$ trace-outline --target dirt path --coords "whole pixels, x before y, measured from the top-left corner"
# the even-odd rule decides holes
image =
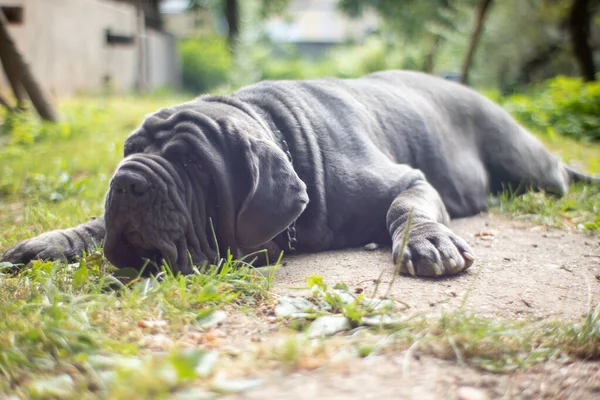
[[[392,290],[393,296],[409,305],[409,312],[438,312],[455,310],[460,307],[483,316],[515,319],[543,317],[567,320],[577,319],[600,301],[600,237],[542,227],[501,216],[484,214],[476,217],[454,221],[451,227],[472,245],[477,255],[477,263],[468,273],[454,278],[438,280],[403,277],[397,278]],[[230,398],[267,399],[287,398],[292,399],[422,399],[557,398],[585,399],[600,398],[600,362],[550,362],[508,374],[487,373],[433,357],[410,357],[404,352],[358,358],[342,350],[337,352],[310,371],[289,373],[274,370],[262,374],[263,384],[257,388]],[[368,292],[374,290],[374,280],[385,270],[382,286],[386,289],[392,276],[391,250],[383,248],[373,251],[359,249],[298,256],[289,259],[276,276],[276,293],[298,296],[309,294],[304,281],[311,274],[322,275],[329,285],[344,281],[351,287],[362,288]],[[222,327],[230,343],[237,343],[241,351],[247,344],[281,339],[281,331],[262,319],[233,322],[230,318]]]
[[[476,263],[466,274],[446,279],[422,279],[406,277],[397,277],[392,290],[394,297],[407,303],[413,312],[443,310],[454,310],[465,301],[465,308],[485,316],[501,316],[506,318],[539,317],[576,318],[587,312],[591,303],[600,301],[600,282],[597,277],[600,273],[600,237],[547,228],[493,214],[484,214],[480,216],[453,221],[452,228],[472,245],[477,257]],[[351,287],[363,287],[369,294],[374,288],[374,280],[378,278],[381,268],[385,270],[381,286],[386,289],[392,277],[391,249],[383,248],[372,252],[360,249],[304,255],[289,258],[286,266],[280,269],[276,281],[278,293],[299,295],[303,292],[290,287],[306,286],[306,277],[312,274],[322,275],[327,283],[332,284],[343,281]]]

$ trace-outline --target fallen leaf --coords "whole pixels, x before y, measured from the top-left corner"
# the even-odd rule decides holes
[[[216,310],[208,315],[203,317],[196,320],[196,324],[198,327],[206,329],[217,325],[224,321],[227,315],[224,311],[220,310]]]
[[[296,313],[297,314],[306,314],[313,310],[316,307],[313,303],[306,299],[301,297],[281,296],[279,299],[279,303],[275,309],[275,316],[280,317],[297,317]]]
[[[475,237],[491,237],[496,236],[495,232],[491,231],[479,231],[474,234]]]
[[[307,335],[309,338],[313,338],[332,335],[338,332],[350,329],[350,324],[349,319],[341,315],[325,315],[320,317],[319,317],[312,322],[307,331]]]
[[[66,374],[62,375],[34,380],[28,385],[30,390],[40,397],[45,398],[49,397],[66,398],[73,394],[75,387],[74,382],[70,375]]]
[[[212,382],[211,389],[216,392],[223,394],[232,393],[237,393],[257,387],[262,384],[262,379],[229,379],[218,377]]]
[[[137,322],[137,326],[144,329],[150,328],[150,329],[167,327],[166,326],[168,325],[167,321],[161,320],[141,320]]]

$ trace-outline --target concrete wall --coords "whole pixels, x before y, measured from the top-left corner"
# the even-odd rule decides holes
[[[127,92],[135,89],[139,70],[139,62],[138,41],[125,45],[110,45],[106,43],[106,29],[110,29],[112,33],[135,36],[137,32],[137,18],[135,8],[130,5],[103,0],[0,0],[0,6],[21,3],[24,8],[23,24],[10,24],[9,29],[19,49],[31,67],[35,76],[53,96],[68,96],[79,92],[94,93],[104,90],[106,80],[110,81],[110,88],[117,92]],[[169,35],[147,30],[147,44],[146,70],[151,74],[147,78],[149,89],[177,83],[178,76],[175,50],[175,43]],[[0,81],[0,90],[7,90],[3,75]],[[153,63],[153,68],[149,68],[149,63]]]
[[[148,86],[153,89],[165,87],[169,87],[175,89],[179,89],[181,85],[181,67],[177,51],[177,42],[174,36],[163,32],[159,32],[152,30],[146,30],[147,55],[146,53],[147,64],[146,70]]]

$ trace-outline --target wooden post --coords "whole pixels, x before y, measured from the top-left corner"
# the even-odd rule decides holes
[[[50,121],[58,121],[58,114],[52,105],[48,100],[46,95],[35,79],[23,57],[19,52],[7,28],[8,23],[4,13],[0,11],[0,48],[4,49],[0,53],[3,65],[10,65],[14,66],[17,72],[16,82],[21,84],[29,96],[34,107],[42,119]]]
[[[19,72],[14,62],[10,62],[12,61],[7,51],[8,50],[7,46],[0,45],[0,62],[4,69],[7,80],[11,88],[17,103],[17,108],[22,109],[24,108],[27,95],[25,90],[21,82]]]

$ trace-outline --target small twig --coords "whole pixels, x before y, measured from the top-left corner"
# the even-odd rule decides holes
[[[218,242],[212,219],[212,217],[209,217],[209,222],[211,229],[212,234],[216,250],[217,253],[215,263],[220,262],[221,258]]]
[[[406,377],[408,374],[409,370],[409,366],[410,360],[413,356],[415,351],[419,344],[423,341],[425,337],[422,337],[413,342],[406,351],[405,354],[402,365],[402,376]]]
[[[449,344],[455,353],[459,366],[464,366],[465,362],[461,352],[457,345],[453,336],[450,336],[448,339]]]
[[[382,276],[383,278],[384,269],[382,269],[376,281],[374,282],[376,283],[372,297],[375,298],[376,298],[376,296],[379,286],[381,282]]]
[[[591,315],[592,310],[593,306],[592,307],[593,302],[591,285],[589,280],[586,274],[583,274],[587,287],[587,298],[588,302],[587,305],[588,315]]]
[[[413,209],[410,209],[405,228],[404,229],[404,234],[403,239],[400,250],[399,257],[396,264],[393,275],[387,290],[385,297],[388,297],[389,293],[390,293],[396,278],[400,274],[402,263],[405,257],[405,251],[408,241],[410,234],[410,230],[412,226]]]

